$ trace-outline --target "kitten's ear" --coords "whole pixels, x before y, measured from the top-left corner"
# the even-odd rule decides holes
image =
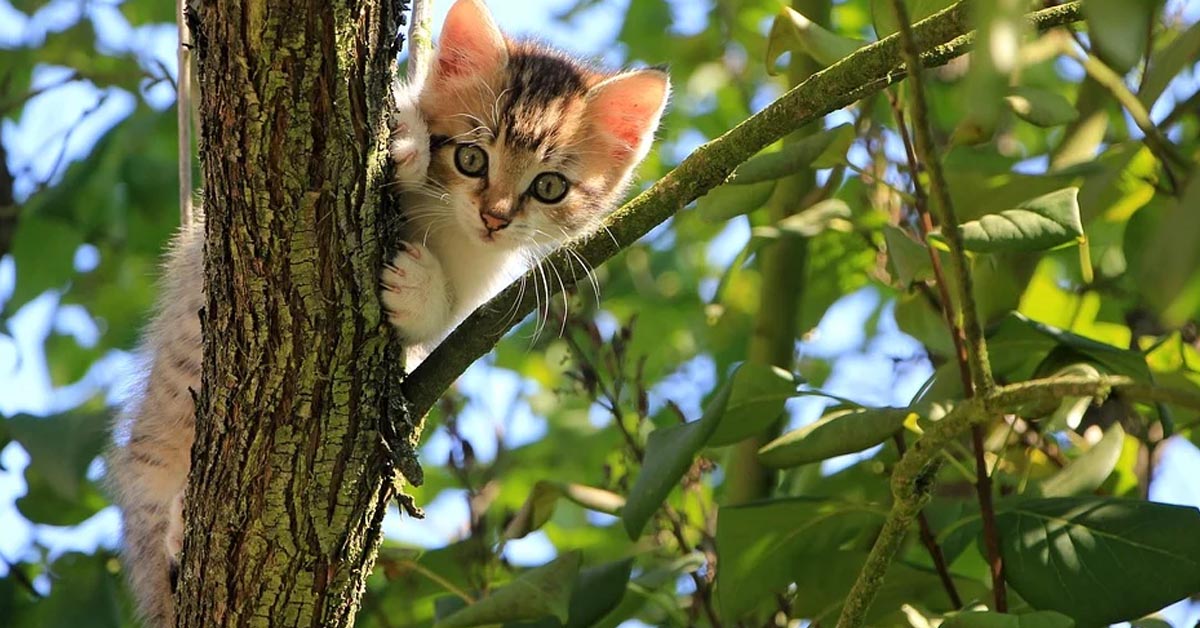
[[[450,9],[443,27],[433,68],[434,81],[448,81],[452,83],[463,79],[490,74],[499,70],[507,63],[507,47],[503,36],[482,0],[457,0]]]
[[[600,139],[608,145],[610,155],[631,165],[641,161],[648,152],[669,96],[670,89],[669,78],[664,71],[648,69],[620,74],[605,80],[591,88],[588,94],[588,113],[594,129],[599,132]]]

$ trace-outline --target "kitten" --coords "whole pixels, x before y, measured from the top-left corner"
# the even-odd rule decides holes
[[[633,169],[647,154],[670,90],[666,74],[654,69],[607,75],[587,67],[558,52],[536,44],[509,40],[499,31],[483,3],[476,0],[458,0],[448,14],[430,74],[418,96],[416,108],[409,106],[412,92],[403,93],[391,146],[406,215],[403,249],[382,272],[382,301],[390,320],[409,346],[410,367],[467,315],[531,267],[543,253],[567,239],[595,230],[624,193]]]
[[[449,11],[429,75],[421,85],[399,87],[390,148],[405,211],[402,249],[381,272],[381,299],[388,318],[410,349],[410,366],[422,357],[463,318],[526,269],[550,246],[597,228],[624,192],[634,167],[647,153],[670,89],[665,73],[651,70],[605,75],[542,46],[505,39],[480,0],[458,0]],[[109,457],[109,477],[124,518],[123,543],[126,566],[141,617],[149,628],[174,626],[173,589],[183,537],[184,492],[194,434],[194,404],[190,391],[201,388],[202,342],[198,313],[203,306],[203,218],[179,233],[166,260],[158,305],[143,342],[145,363],[142,393],[124,407],[114,429],[115,445]]]

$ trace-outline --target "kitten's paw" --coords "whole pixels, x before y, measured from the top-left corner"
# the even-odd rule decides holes
[[[430,160],[430,139],[427,125],[417,105],[416,94],[407,89],[403,89],[397,96],[397,110],[392,115],[389,121],[390,134],[389,145],[389,153],[395,168],[396,179],[404,184],[420,184],[425,180]]]
[[[438,338],[448,324],[449,304],[446,283],[440,263],[430,250],[421,244],[402,242],[402,249],[383,270],[381,277],[381,300],[388,319],[404,340],[410,343],[421,343]]]
[[[184,521],[183,517],[184,503],[184,494],[181,490],[173,500],[169,509],[166,533],[164,541],[167,554],[170,560],[176,561],[182,549],[184,533]]]

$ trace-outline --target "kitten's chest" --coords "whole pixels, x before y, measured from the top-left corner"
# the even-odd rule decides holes
[[[456,319],[460,319],[485,302],[518,277],[525,270],[518,252],[468,241],[469,236],[453,230],[446,230],[431,239],[426,244],[436,256],[441,264],[450,291],[452,315]]]

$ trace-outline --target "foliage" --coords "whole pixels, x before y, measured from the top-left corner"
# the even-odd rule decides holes
[[[1200,144],[1196,73],[1200,28],[1177,2],[1086,0],[1077,34],[1028,32],[1018,17],[1030,3],[1002,2],[974,17],[989,43],[970,58],[922,74],[932,131],[959,226],[925,217],[939,206],[926,166],[914,168],[906,131],[917,104],[904,82],[826,117],[822,129],[800,141],[776,143],[738,167],[731,178],[593,275],[543,278],[580,283],[501,342],[493,356],[435,407],[425,450],[426,483],[414,492],[422,504],[465,500],[468,519],[444,547],[423,550],[390,538],[384,544],[359,617],[363,626],[614,626],[632,618],[653,625],[780,625],[792,618],[833,624],[893,509],[904,507],[909,485],[891,494],[918,451],[941,461],[915,475],[934,490],[896,537],[896,558],[878,571],[868,625],[1085,626],[1135,619],[1200,591],[1200,512],[1146,501],[1157,457],[1170,442],[1200,444],[1200,227],[1200,179],[1193,171]],[[79,17],[42,38],[0,49],[0,112],[9,128],[62,88],[31,83],[37,64],[70,67],[69,81],[137,95],[131,112],[74,163],[55,164],[45,179],[17,170],[19,219],[8,256],[16,270],[12,294],[0,294],[0,346],[16,347],[9,323],[40,294],[52,292],[57,313],[85,311],[95,342],[60,323],[41,341],[53,383],[86,388],[116,351],[129,351],[152,298],[155,261],[177,219],[174,112],[158,109],[152,90],[169,78],[147,56],[98,44],[94,17]],[[593,11],[623,12],[613,48],[626,62],[669,63],[676,95],[643,178],[659,179],[693,148],[739,124],[785,90],[780,55],[810,56],[825,66],[900,28],[888,0],[778,3],[759,0],[689,3],[688,21],[664,3],[578,0],[560,17],[564,28],[587,23]],[[107,504],[93,462],[103,447],[105,400],[98,396],[44,418],[17,414],[0,423],[0,442],[29,454],[17,516],[28,523],[70,527],[89,520]],[[56,555],[34,549],[15,556],[0,583],[0,614],[17,626],[131,625],[117,561],[104,548]],[[792,362],[773,367],[746,360],[766,292],[758,253],[783,241],[803,243],[796,337],[769,339],[794,350]],[[1078,384],[1070,394],[1019,398],[999,413],[981,414],[965,394],[955,330],[966,298],[977,307],[998,385],[1057,379]],[[729,504],[726,471],[736,443],[767,430],[759,458],[770,469],[773,491],[753,503]],[[995,507],[978,503],[973,440],[948,428],[973,413]],[[794,175],[820,182],[777,222],[766,209]],[[984,519],[991,517],[1009,591],[1006,610],[994,597]],[[162,2],[126,0],[118,10],[137,25],[172,19]],[[960,235],[975,286],[964,297],[947,234]],[[848,324],[835,313],[866,295],[877,303]],[[935,14],[949,1],[909,0],[912,20]],[[539,538],[555,549],[530,567],[521,553]],[[842,352],[820,349],[830,333],[862,337]],[[904,356],[892,326],[915,340],[919,356]],[[1117,73],[1117,85],[1086,69],[1080,57]],[[1140,128],[1129,97],[1149,112],[1154,129]],[[15,8],[31,15],[62,3],[19,2]],[[76,261],[80,245],[99,254],[94,269]],[[929,377],[917,391],[904,382],[913,370]],[[497,399],[495,382],[512,382],[512,399]],[[505,435],[521,425],[537,427],[536,438]],[[790,418],[784,430],[769,432],[781,413]],[[854,370],[869,356],[887,365]],[[1164,387],[1180,395],[1139,394]]]

